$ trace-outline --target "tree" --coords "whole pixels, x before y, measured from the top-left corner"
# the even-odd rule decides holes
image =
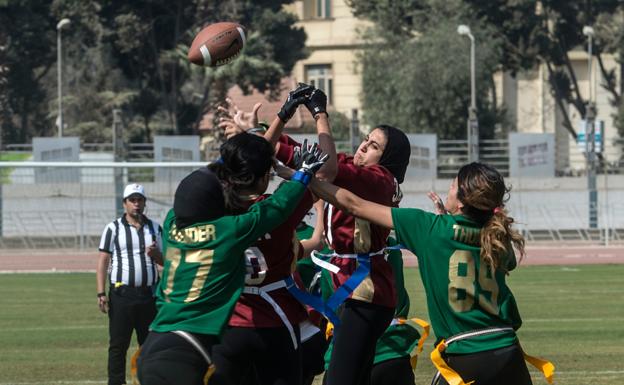
[[[474,10],[477,16],[486,21],[503,38],[504,52],[501,63],[504,70],[514,73],[518,71],[535,68],[539,63],[544,63],[549,75],[549,81],[553,95],[564,120],[563,125],[575,139],[576,133],[569,115],[568,105],[573,106],[584,118],[586,114],[586,101],[582,98],[577,77],[570,59],[570,52],[586,44],[587,39],[582,32],[584,25],[593,25],[603,18],[609,18],[622,10],[621,2],[616,0],[582,1],[547,0],[543,1],[527,0],[465,0]],[[593,53],[598,59],[600,69],[607,80],[603,86],[613,94],[614,98],[613,102],[619,104],[620,96],[615,90],[615,77],[605,69],[602,57],[605,51],[603,47],[612,39],[603,34],[604,41],[596,40]]]
[[[8,96],[10,117],[6,134],[7,142],[25,142],[35,135],[49,135],[55,132],[56,94],[56,64],[56,22],[65,17],[72,19],[71,27],[63,30],[64,108],[69,134],[80,135],[83,141],[109,141],[113,108],[123,108],[129,140],[150,141],[153,134],[186,134],[195,133],[204,114],[214,101],[222,99],[230,86],[237,83],[247,90],[254,88],[276,92],[282,77],[290,72],[295,62],[305,57],[305,34],[301,28],[295,27],[296,17],[284,11],[281,7],[293,0],[272,1],[232,0],[223,1],[183,0],[173,2],[165,0],[145,0],[129,2],[118,0],[57,0],[51,1],[0,0],[0,41],[6,42],[2,65],[8,69],[4,76]],[[187,61],[186,54],[194,35],[205,25],[222,20],[235,20],[247,27],[249,35],[243,55],[232,64],[214,69],[194,66]]]
[[[362,37],[367,44],[360,57],[362,71],[364,120],[370,124],[388,123],[396,125],[409,132],[437,132],[442,138],[465,138],[467,117],[470,104],[470,72],[469,68],[470,46],[468,40],[456,33],[458,24],[469,24],[478,43],[476,74],[478,114],[482,137],[493,137],[496,125],[505,123],[504,113],[496,108],[496,96],[493,78],[500,55],[499,42],[491,30],[481,27],[477,19],[473,18],[460,1],[439,1],[389,0],[383,1],[353,0],[349,2],[356,16],[367,18],[375,22],[375,26]]]
[[[282,10],[282,5],[292,1],[209,1],[189,0],[174,2],[159,0],[132,2],[110,0],[104,3],[101,14],[105,25],[110,32],[109,40],[114,48],[114,57],[126,77],[134,82],[133,89],[137,91],[132,107],[143,118],[147,140],[150,134],[150,119],[163,114],[166,118],[158,124],[157,131],[181,134],[188,134],[196,131],[203,116],[215,101],[223,99],[229,87],[237,82],[245,91],[253,87],[261,91],[268,90],[276,91],[283,76],[290,72],[294,63],[304,57],[305,33],[294,25],[296,18]],[[223,20],[235,20],[247,27],[249,35],[243,55],[231,64],[217,69],[196,67],[186,61],[186,53],[194,36],[204,25]]]
[[[48,133],[50,125],[47,119],[47,106],[45,102],[49,96],[41,81],[56,61],[55,38],[55,24],[49,13],[49,7],[46,1],[29,1],[7,0],[0,3],[0,35],[4,44],[3,61],[1,65],[5,68],[4,79],[8,106],[4,107],[4,134],[7,142],[23,143],[33,135],[43,135]]]
[[[624,7],[619,7],[614,13],[604,13],[598,16],[596,22],[596,37],[597,45],[602,48],[603,52],[608,53],[613,55],[617,63],[619,68],[615,69],[607,69],[601,54],[597,54],[598,63],[604,82],[602,86],[606,88],[611,94],[611,102],[617,109],[614,120],[620,136],[624,138],[624,101],[622,98],[622,90],[624,90]]]

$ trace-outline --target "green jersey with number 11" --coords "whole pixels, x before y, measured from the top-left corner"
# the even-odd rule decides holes
[[[180,229],[176,228],[173,210],[168,213],[164,223],[164,268],[157,294],[157,315],[150,328],[157,332],[166,332],[178,330],[209,335],[220,335],[229,319],[243,288],[246,270],[244,260],[244,251],[260,237],[285,221],[296,207],[306,187],[298,182],[287,182],[277,189],[272,196],[251,206],[245,214],[221,217],[215,220]]]
[[[418,209],[406,208],[392,208],[392,216],[398,242],[413,252],[418,257],[419,269],[426,293],[429,316],[432,326],[437,337],[446,339],[454,335],[494,327],[512,327],[515,331],[521,326],[521,320],[514,297],[505,281],[505,273],[499,269],[492,274],[491,270],[480,257],[480,226],[463,215],[438,215]],[[517,341],[514,331],[484,335],[463,339],[449,345],[446,351],[450,353],[471,353],[509,346]],[[512,251],[501,263],[511,270],[516,266],[515,256]]]

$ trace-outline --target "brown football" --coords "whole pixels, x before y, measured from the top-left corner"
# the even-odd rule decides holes
[[[202,29],[195,37],[188,52],[188,58],[191,63],[203,66],[218,66],[226,64],[230,62],[238,56],[245,44],[246,37],[244,28],[239,24],[231,22],[218,22],[210,25]]]

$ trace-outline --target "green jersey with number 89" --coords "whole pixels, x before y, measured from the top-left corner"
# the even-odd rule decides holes
[[[429,316],[434,331],[438,339],[446,339],[454,335],[494,327],[512,327],[515,331],[521,326],[521,320],[514,297],[505,281],[505,272],[499,269],[492,274],[491,270],[480,257],[480,225],[462,215],[438,215],[418,209],[408,208],[392,208],[392,218],[398,242],[404,245],[417,256],[421,277],[426,293]],[[514,344],[517,340],[515,332],[511,331],[484,335],[463,339],[449,345],[446,351],[450,353],[471,353],[500,348]],[[515,256],[512,251],[501,264],[511,271],[516,265]]]
[[[151,326],[151,330],[158,332],[166,332],[178,330],[209,335],[220,335],[228,321],[244,285],[245,272],[244,251],[262,235],[276,227],[288,218],[297,205],[306,187],[298,182],[287,182],[277,189],[272,196],[251,206],[247,213],[239,215],[222,217],[215,220],[197,224],[181,229],[176,228],[173,210],[169,211],[163,226],[164,269],[157,293],[157,303],[158,313]]]

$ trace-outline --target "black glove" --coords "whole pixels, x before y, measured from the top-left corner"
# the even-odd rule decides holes
[[[281,121],[285,124],[293,116],[296,110],[299,105],[305,102],[307,96],[311,94],[314,89],[315,88],[311,86],[303,83],[298,83],[298,87],[294,90],[290,91],[287,99],[277,114]]]
[[[306,98],[305,103],[306,107],[311,113],[314,118],[320,113],[326,113],[327,105],[327,96],[322,90],[318,89],[314,89],[310,96]]]
[[[291,180],[297,180],[306,185],[308,184],[311,179],[327,160],[329,155],[322,152],[316,143],[309,147],[306,139],[301,147],[295,147],[293,160],[297,171]]]

